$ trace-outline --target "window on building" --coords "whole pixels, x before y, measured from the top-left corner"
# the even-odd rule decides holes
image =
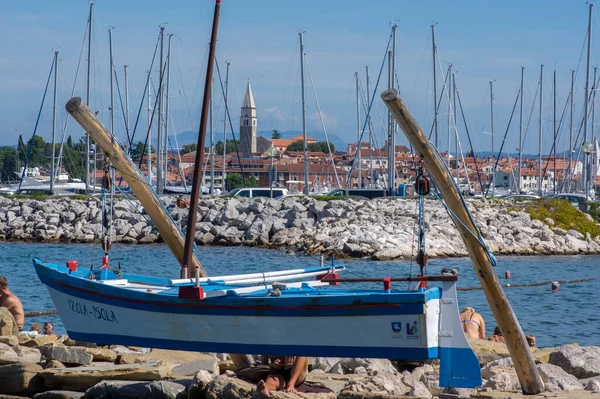
[[[314,180],[316,181],[320,181],[320,176],[317,175],[317,177],[316,175]]]
[[[246,119],[244,122],[245,127],[246,126],[248,126],[248,122]]]

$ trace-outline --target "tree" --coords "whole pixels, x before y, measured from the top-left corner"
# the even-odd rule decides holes
[[[67,139],[67,141],[66,145],[71,148],[73,148],[73,143],[72,138],[70,135]]]
[[[238,173],[229,173],[226,178],[225,181],[227,191],[229,191],[236,188],[244,187],[243,178],[242,180],[242,175]]]
[[[180,152],[183,154],[187,154],[197,150],[197,144],[193,143],[194,144],[187,144],[182,147]]]
[[[8,182],[16,180],[17,175],[14,173],[17,172],[16,167],[16,153],[14,148],[8,146],[0,147],[0,180],[4,182]]]
[[[330,147],[332,152],[336,151],[334,145],[330,143],[329,145],[325,142],[318,142],[316,143],[311,143],[307,144],[307,150],[311,152],[318,152],[329,153],[329,149]],[[303,141],[298,141],[294,142],[287,147],[287,151],[303,151],[304,148]]]
[[[259,183],[257,179],[253,176],[250,176],[247,180],[247,187],[259,187]]]
[[[277,129],[274,129],[271,137],[273,139],[281,139],[282,136],[281,133],[279,133]]]
[[[239,148],[239,140],[227,140],[226,143],[226,153],[228,154],[236,152],[236,143],[238,148]],[[218,154],[222,154],[223,152],[223,143],[222,141],[218,141],[215,145],[215,153]]]
[[[303,151],[304,149],[303,141],[302,141],[299,140],[294,142],[287,147],[287,151]]]

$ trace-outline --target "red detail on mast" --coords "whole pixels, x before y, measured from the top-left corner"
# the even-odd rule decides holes
[[[102,257],[102,264],[101,268],[108,269],[109,267],[109,257],[110,256],[106,255]]]

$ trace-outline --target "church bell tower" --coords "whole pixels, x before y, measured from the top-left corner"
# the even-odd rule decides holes
[[[250,82],[248,82],[246,91],[241,109],[240,126],[240,150],[243,154],[244,157],[251,157],[253,153],[257,152],[257,127],[256,108],[251,88]]]

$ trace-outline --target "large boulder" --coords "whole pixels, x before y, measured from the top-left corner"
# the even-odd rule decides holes
[[[365,392],[378,394],[399,396],[409,392],[410,388],[405,385],[402,380],[402,376],[398,374],[384,373],[380,373],[380,374],[359,380],[360,379],[351,379],[344,387],[340,395],[346,392],[361,393]]]
[[[468,341],[475,354],[479,361],[481,366],[482,366],[489,362],[510,356],[506,344],[500,343],[484,340],[472,338],[467,337]]]
[[[200,370],[194,377],[188,387],[188,399],[205,399],[205,392],[208,385],[213,379],[214,375],[205,370]]]
[[[32,399],[82,399],[86,396],[84,392],[71,391],[61,390],[55,390],[51,391],[47,391],[34,395]]]
[[[0,394],[23,394],[40,392],[43,387],[43,380],[36,375],[43,369],[40,365],[36,364],[15,363],[15,364],[4,365],[0,366]]]
[[[561,347],[558,351],[551,353],[549,357],[549,363],[558,366],[568,373],[573,375],[579,379],[592,377],[600,375],[600,347],[594,346],[586,347],[582,347],[575,345],[566,345]]]
[[[48,360],[57,360],[67,365],[74,365],[78,366],[83,365],[89,365],[93,359],[93,355],[86,352],[86,348],[70,347],[50,347],[45,351],[45,355]]]
[[[582,390],[584,387],[574,376],[569,374],[561,368],[552,364],[539,364],[538,368],[541,377],[545,384],[546,391],[553,392],[558,392],[564,390]]]
[[[182,392],[186,391],[187,384],[182,381],[165,381],[143,382],[119,381],[102,381],[92,387],[85,392],[85,399],[103,399],[108,398],[117,399],[140,398],[167,399],[176,399]]]
[[[215,378],[207,384],[205,391],[205,399],[249,399],[256,390],[254,384],[235,378],[229,377],[225,375],[222,375]]]
[[[8,309],[4,307],[0,307],[0,336],[18,336],[19,332],[18,327],[15,320],[13,316]]]
[[[199,371],[203,370],[207,371],[215,376],[220,374],[219,364],[216,358],[212,356],[206,355],[206,359],[197,360],[179,365],[175,366],[172,371],[172,376],[176,378],[188,376],[192,376],[196,375]]]
[[[148,381],[159,380],[170,378],[172,366],[166,363],[155,362],[130,365],[115,365],[83,367],[60,369],[46,369],[39,373],[44,380],[47,387],[53,389],[86,390],[104,380]]]

